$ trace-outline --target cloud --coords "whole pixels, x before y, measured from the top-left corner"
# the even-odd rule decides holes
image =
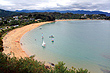
[[[59,4],[56,5],[59,6],[51,9],[64,10],[88,10],[92,11],[97,10],[106,10],[110,11],[110,10],[107,9],[110,9],[110,3],[105,3],[107,4],[100,3],[102,4],[98,3],[97,4],[84,2],[82,3],[72,3],[71,5],[63,6]]]
[[[10,5],[14,5],[12,4],[8,1],[0,0],[0,5],[3,5],[7,6]]]
[[[110,1],[108,0],[99,0],[101,1],[97,0],[18,0],[20,1],[14,0],[0,0],[0,6],[2,9],[9,10],[13,10],[24,9],[33,10],[31,9],[41,10],[45,9],[45,10],[49,9],[56,10],[97,10],[106,11],[110,11]]]

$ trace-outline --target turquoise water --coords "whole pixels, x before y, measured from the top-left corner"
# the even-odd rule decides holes
[[[77,21],[61,21],[49,24],[46,24],[32,30],[27,33],[22,37],[20,42],[24,43],[23,44],[23,46],[20,46],[30,55],[31,55],[35,54],[37,59],[40,60],[47,62],[45,63],[52,62],[56,64],[57,64],[58,61],[62,61],[67,64],[65,66],[69,67],[70,68],[73,66],[77,68],[82,68],[87,69],[92,73],[100,73],[109,72],[110,70],[110,21],[100,20],[79,20]],[[54,41],[54,43],[51,42],[52,39],[48,37],[51,35],[53,35],[55,36]],[[43,40],[46,44],[46,46],[44,49],[42,46],[42,42]],[[44,38],[42,41],[42,34],[43,33]],[[42,29],[38,29],[41,27],[42,27]]]

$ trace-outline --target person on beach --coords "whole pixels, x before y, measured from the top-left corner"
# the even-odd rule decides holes
[[[21,45],[23,44],[21,43],[20,43]]]

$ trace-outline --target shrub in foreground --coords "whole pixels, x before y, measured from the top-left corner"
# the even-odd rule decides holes
[[[0,53],[0,73],[88,73],[88,70],[87,69],[83,70],[82,68],[78,69],[76,69],[72,67],[72,69],[67,69],[67,67],[63,66],[66,64],[62,62],[58,62],[58,64],[57,64],[53,67],[45,68],[47,67],[43,64],[45,63],[39,62],[41,61],[34,60],[32,56],[28,58],[27,57],[18,59],[19,58],[13,57],[11,58],[7,55],[1,52]]]

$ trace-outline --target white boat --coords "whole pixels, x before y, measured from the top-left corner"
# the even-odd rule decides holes
[[[46,44],[43,40],[42,47],[45,47],[46,45]]]

